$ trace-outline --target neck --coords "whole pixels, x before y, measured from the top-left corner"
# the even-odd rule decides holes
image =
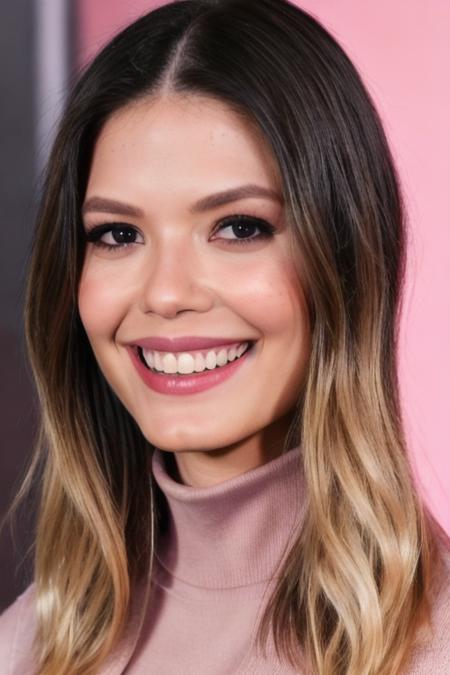
[[[238,442],[221,448],[204,451],[180,451],[174,453],[174,458],[168,462],[168,468],[174,480],[188,486],[197,487],[204,487],[213,486],[236,477],[268,462],[281,455],[285,449],[285,442],[292,420],[292,411],[291,411],[261,431]]]

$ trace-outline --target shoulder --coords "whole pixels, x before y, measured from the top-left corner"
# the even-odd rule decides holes
[[[2,672],[6,675],[27,675],[33,673],[33,663],[31,655],[31,650],[35,627],[34,599],[35,595],[35,585],[33,582],[0,616],[0,662],[2,666]]]
[[[431,598],[431,633],[427,633],[427,638],[421,638],[413,651],[409,668],[404,675],[442,675],[450,672],[450,548],[442,542],[439,546],[442,565],[436,565],[437,574],[435,590]]]

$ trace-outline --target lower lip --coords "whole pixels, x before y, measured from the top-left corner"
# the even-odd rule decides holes
[[[139,374],[146,385],[153,390],[159,393],[175,395],[183,395],[199,393],[215,386],[227,380],[231,377],[247,362],[252,359],[254,352],[254,342],[251,347],[238,359],[228,363],[227,365],[217,368],[190,375],[182,375],[164,374],[156,373],[146,368],[140,359],[136,348],[130,348],[130,354],[133,362]]]

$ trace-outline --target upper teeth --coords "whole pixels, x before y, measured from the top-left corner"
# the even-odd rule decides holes
[[[228,362],[240,357],[246,349],[249,343],[245,342],[243,343],[236,343],[227,347],[220,347],[206,351],[198,351],[177,353],[173,353],[142,349],[143,356],[148,366],[158,371],[170,374],[176,373],[187,374],[194,372],[201,372],[207,369],[213,369],[217,366],[223,366]]]

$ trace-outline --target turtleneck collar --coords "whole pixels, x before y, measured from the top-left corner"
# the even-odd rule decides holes
[[[152,471],[157,484],[168,502],[169,522],[167,530],[158,543],[157,556],[159,563],[174,577],[190,585],[211,589],[222,589],[255,584],[272,578],[277,566],[293,541],[304,515],[305,499],[304,479],[301,466],[300,447],[298,446],[265,464],[219,484],[209,487],[192,487],[178,482],[169,474],[166,459],[167,452],[155,448],[152,459]]]

